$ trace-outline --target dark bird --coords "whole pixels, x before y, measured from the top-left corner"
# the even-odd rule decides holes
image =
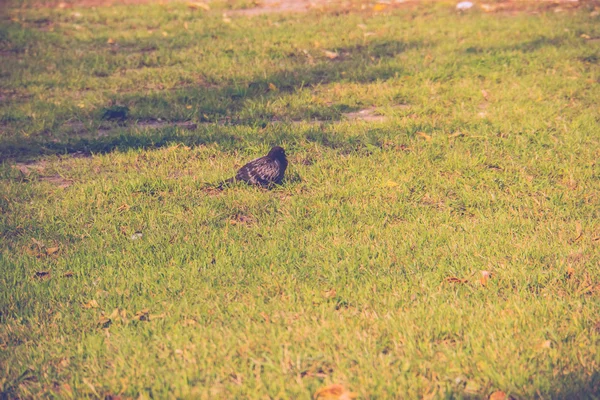
[[[255,159],[249,162],[238,170],[235,177],[229,179],[224,182],[220,186],[237,182],[244,182],[251,185],[266,187],[270,187],[281,184],[288,164],[285,151],[282,147],[274,146],[266,156]]]

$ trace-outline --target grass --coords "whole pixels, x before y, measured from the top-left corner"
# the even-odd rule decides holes
[[[310,398],[320,386],[339,382],[362,398],[484,398],[499,389],[517,398],[599,398],[600,388],[600,268],[600,115],[599,20],[587,6],[564,13],[515,14],[456,13],[450,4],[373,9],[249,17],[233,14],[223,21],[223,10],[241,7],[218,3],[209,12],[189,9],[184,3],[86,8],[31,8],[23,2],[5,6],[0,27],[0,160],[0,390],[5,398],[69,398],[119,396],[126,398]],[[205,185],[230,176],[242,163],[263,154],[274,144],[285,146],[291,162],[286,185],[272,191],[239,186],[218,193]],[[371,107],[386,118],[371,122],[347,120],[343,114]],[[482,285],[480,270],[493,273]],[[339,54],[331,60],[323,50]]]

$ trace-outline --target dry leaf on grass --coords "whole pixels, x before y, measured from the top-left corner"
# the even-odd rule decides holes
[[[271,91],[278,91],[278,89],[276,85],[272,83],[269,83],[268,86]]]
[[[324,292],[324,297],[327,298],[331,298],[335,297],[337,293],[335,289],[332,289]]]
[[[574,274],[575,273],[575,269],[572,267],[568,267],[566,272],[566,276],[567,278],[571,278]]]
[[[99,306],[98,302],[95,300],[89,300],[85,305],[84,303],[83,308],[88,309],[94,308],[98,308]]]
[[[513,399],[512,396],[508,396],[505,392],[501,391],[495,391],[497,392],[493,392],[489,397],[489,400],[509,400]]]
[[[327,51],[329,50],[325,50],[323,51],[326,57],[330,59],[335,59],[339,57],[339,54],[337,52]]]
[[[52,247],[50,248],[46,248],[46,253],[47,255],[51,255],[57,252],[58,252],[59,248],[60,247]]]
[[[482,270],[484,271],[480,271],[481,275],[480,282],[482,286],[486,286],[487,283],[491,276],[492,275],[490,271]]]
[[[427,142],[431,142],[432,141],[432,137],[426,133],[424,132],[417,132],[417,135],[421,137],[427,141]]]
[[[353,392],[349,392],[345,387],[339,384],[334,384],[332,385],[326,386],[319,389],[315,392],[314,399],[317,400],[350,400],[356,398],[357,394]]]
[[[98,321],[98,325],[103,328],[107,328],[112,324],[112,320],[108,317],[101,315]]]
[[[448,277],[444,279],[445,282],[450,283],[466,283],[469,281],[466,279],[462,279],[455,277]]]
[[[144,309],[139,311],[134,315],[134,319],[141,321],[149,321],[150,318],[149,311],[148,309]]]
[[[188,8],[195,10],[197,9],[201,9],[207,11],[211,10],[210,9],[210,6],[207,4],[200,2],[190,2],[187,4]]]

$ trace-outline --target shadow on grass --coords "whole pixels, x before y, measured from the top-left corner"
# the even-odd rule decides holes
[[[305,54],[289,54],[289,58],[299,58],[292,67],[267,76],[259,74],[245,83],[236,83],[236,77],[231,77],[225,84],[206,87],[188,87],[171,91],[161,91],[146,95],[139,93],[118,94],[114,101],[136,109],[151,110],[168,110],[175,105],[196,104],[200,110],[198,118],[199,122],[209,122],[226,117],[227,124],[263,128],[277,116],[261,110],[249,113],[244,117],[238,116],[249,108],[249,102],[267,100],[272,102],[288,94],[312,87],[341,81],[363,83],[385,80],[406,73],[402,69],[386,65],[381,60],[391,58],[409,49],[425,46],[422,42],[382,41],[364,45],[360,44],[337,50],[339,55],[335,60],[312,60],[313,65],[308,64]],[[55,134],[51,132],[44,132],[27,137],[17,136],[0,138],[0,160],[24,161],[47,155],[77,153],[103,153],[119,150],[160,147],[175,142],[191,145],[217,143],[226,147],[236,147],[240,139],[213,125],[206,125],[192,132],[172,127],[157,129],[142,129],[131,120],[125,121],[131,125],[115,129],[120,134],[101,138],[95,132]],[[306,120],[336,121],[353,108],[338,105],[316,107],[293,119]],[[327,146],[335,141],[314,131],[307,140],[321,141]],[[292,140],[283,133],[277,140]],[[56,129],[60,130],[64,120],[56,123]],[[264,136],[257,137],[256,141],[264,144]],[[278,90],[271,90],[274,83]],[[17,126],[13,121],[7,123]]]

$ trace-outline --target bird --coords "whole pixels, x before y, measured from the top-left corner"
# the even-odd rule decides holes
[[[244,182],[251,185],[269,188],[281,184],[288,164],[285,151],[282,147],[276,146],[271,149],[267,155],[250,161],[239,169],[234,177],[226,180],[218,187],[222,188],[225,185],[240,182]]]

